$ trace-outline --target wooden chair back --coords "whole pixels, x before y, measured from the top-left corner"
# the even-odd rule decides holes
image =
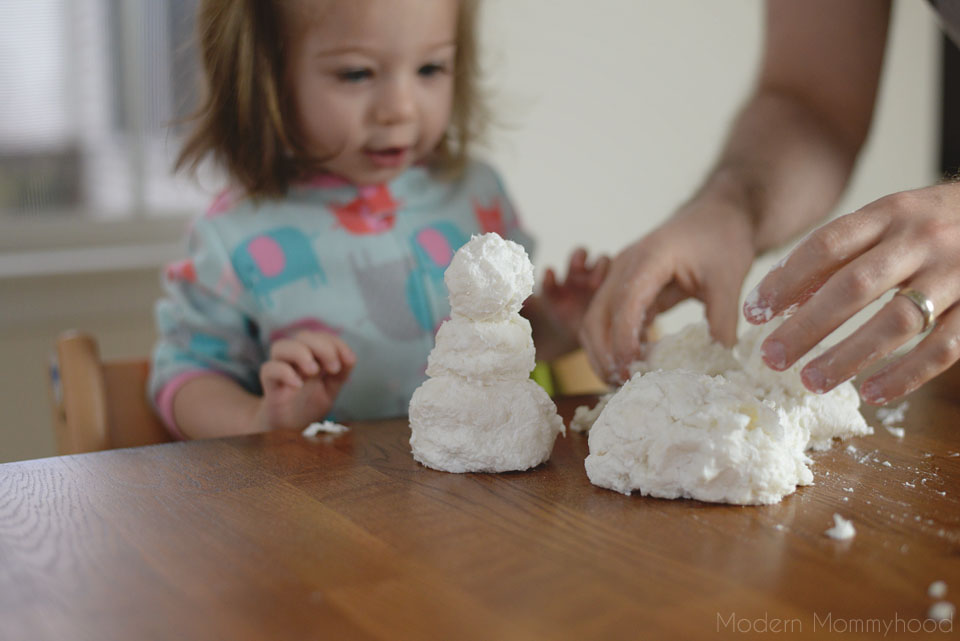
[[[97,341],[91,335],[77,331],[69,331],[59,336],[56,342],[54,359],[50,367],[50,386],[54,428],[58,453],[62,455],[160,443],[172,440],[147,399],[147,382],[149,374],[149,360],[143,359],[101,361]]]

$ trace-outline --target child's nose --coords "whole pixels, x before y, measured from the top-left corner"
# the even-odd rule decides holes
[[[405,79],[397,78],[386,84],[381,92],[377,105],[376,116],[379,124],[393,124],[411,119],[416,111],[413,85]]]

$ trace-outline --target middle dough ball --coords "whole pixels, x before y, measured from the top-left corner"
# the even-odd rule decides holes
[[[444,322],[437,333],[435,347],[429,355],[426,374],[431,377],[455,375],[474,381],[488,382],[498,380],[526,379],[535,365],[535,350],[529,321],[515,313],[505,320],[491,321],[474,321],[458,316]]]

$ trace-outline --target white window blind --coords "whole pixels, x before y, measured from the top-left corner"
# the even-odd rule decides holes
[[[0,143],[0,230],[4,222],[53,219],[134,220],[157,216],[192,213],[203,207],[223,180],[208,170],[198,181],[188,176],[172,174],[172,165],[182,143],[183,127],[176,124],[195,109],[199,90],[198,65],[193,41],[196,0],[0,0]]]

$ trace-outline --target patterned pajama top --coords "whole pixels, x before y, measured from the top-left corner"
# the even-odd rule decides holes
[[[360,187],[326,176],[291,188],[284,199],[254,202],[227,191],[220,195],[205,215],[194,220],[188,235],[188,258],[167,267],[163,278],[166,295],[155,306],[159,337],[152,359],[150,396],[174,436],[182,437],[172,418],[173,395],[188,379],[212,373],[229,377],[253,394],[260,394],[259,369],[268,357],[271,342],[302,329],[326,331],[340,336],[357,355],[357,364],[340,392],[329,418],[339,420],[372,419],[405,415],[412,392],[424,381],[426,364],[437,328],[450,313],[443,275],[455,251],[477,233],[496,232],[532,250],[532,240],[520,229],[517,217],[498,175],[487,165],[473,161],[456,181],[440,180],[424,167],[413,167],[388,184]]]

